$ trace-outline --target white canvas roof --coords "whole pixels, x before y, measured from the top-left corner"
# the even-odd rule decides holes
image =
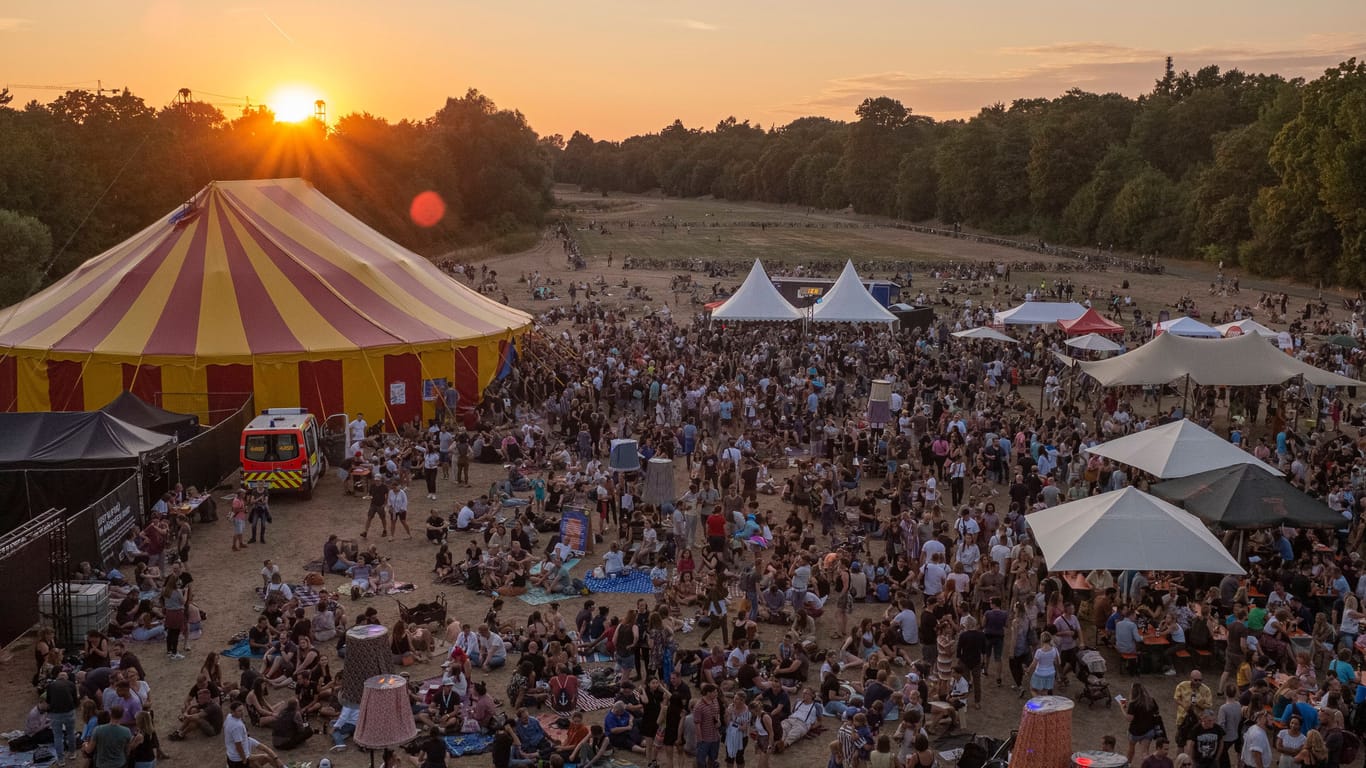
[[[952,333],[951,335],[958,338],[999,341],[1009,343],[1018,343],[1017,340],[1001,332],[986,326],[981,326],[969,329]]]
[[[1223,468],[1242,463],[1253,464],[1277,476],[1284,475],[1281,471],[1193,422],[1184,419],[1179,421],[1141,431],[1086,449],[1088,453],[1105,457],[1164,479],[1183,477],[1210,470]]]
[[[760,262],[756,259],[746,279],[733,295],[712,311],[712,319],[739,321],[789,321],[802,319],[803,313],[786,300],[770,280]]]
[[[1245,572],[1199,518],[1132,486],[1027,514],[1026,520],[1050,570],[1148,570],[1240,574]]]
[[[1153,325],[1154,335],[1169,333],[1181,336],[1203,338],[1222,338],[1222,333],[1214,328],[1189,317],[1182,317],[1157,323]]]
[[[1247,319],[1214,326],[1223,336],[1252,335],[1257,335],[1274,338],[1278,336],[1278,332],[1271,329],[1251,319]]]
[[[1086,307],[1074,302],[1026,302],[1016,307],[995,314],[994,325],[1054,325],[1060,320],[1071,320],[1079,317],[1086,312]]]
[[[1121,345],[1096,333],[1090,333],[1070,339],[1064,342],[1067,346],[1079,349],[1108,352],[1118,351],[1122,349]]]
[[[1253,386],[1280,384],[1301,375],[1310,383],[1323,386],[1358,386],[1362,383],[1341,375],[1316,368],[1279,350],[1264,338],[1255,334],[1212,340],[1186,338],[1173,334],[1163,333],[1140,347],[1122,355],[1103,361],[1078,363],[1082,370],[1105,386],[1166,384],[1188,375],[1194,382],[1202,385]]]
[[[842,273],[831,288],[814,307],[811,318],[813,322],[870,323],[892,324],[898,321],[897,317],[877,301],[866,288],[854,268],[852,261],[847,261]]]

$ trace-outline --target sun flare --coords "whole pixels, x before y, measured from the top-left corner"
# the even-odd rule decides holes
[[[269,107],[279,122],[301,122],[308,119],[314,115],[315,102],[322,97],[307,87],[293,86],[278,88],[267,102]]]

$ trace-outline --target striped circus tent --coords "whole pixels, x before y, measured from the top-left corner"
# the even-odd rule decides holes
[[[0,312],[0,411],[96,410],[127,389],[147,401],[214,422],[231,414],[253,392],[257,408],[303,406],[320,415],[363,412],[371,423],[385,417],[391,425],[434,413],[432,381],[445,379],[459,390],[462,404],[473,404],[513,351],[513,341],[530,327],[530,315],[496,302],[452,279],[424,258],[381,236],[300,179],[212,182],[190,202],[123,243],[93,258],[37,295]]]

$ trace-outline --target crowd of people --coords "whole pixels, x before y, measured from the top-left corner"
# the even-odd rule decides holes
[[[194,602],[187,535],[176,516],[159,511],[122,552],[132,573],[91,573],[111,583],[119,606],[110,632],[93,633],[82,649],[60,648],[49,631],[34,644],[36,704],[27,735],[49,741],[59,760],[82,745],[97,768],[152,767],[166,741],[222,737],[230,766],[281,765],[281,754],[314,743],[345,751],[360,713],[339,698],[349,627],[384,623],[399,667],[442,662],[440,683],[411,689],[413,717],[424,731],[411,754],[386,755],[384,764],[442,765],[449,734],[486,734],[497,768],[535,763],[592,765],[633,752],[651,766],[768,764],[771,756],[818,737],[833,766],[930,768],[935,738],[964,728],[985,700],[1080,693],[1104,682],[1105,670],[1085,660],[1097,648],[1115,663],[1146,659],[1146,637],[1165,640],[1146,670],[1176,676],[1186,654],[1207,650],[1221,662],[1222,680],[1211,690],[1197,664],[1168,707],[1138,682],[1124,698],[1129,761],[1164,768],[1178,752],[1199,768],[1231,765],[1337,768],[1366,718],[1356,674],[1366,575],[1360,564],[1362,446],[1339,430],[1364,424],[1362,411],[1340,392],[1300,387],[1207,388],[1165,413],[1146,409],[1150,392],[1077,387],[1063,398],[1052,360],[1064,337],[1037,329],[1009,347],[954,339],[948,325],[906,335],[883,328],[728,327],[664,315],[630,316],[611,306],[585,300],[555,315],[564,324],[524,348],[512,376],[485,396],[470,424],[443,390],[437,420],[378,434],[359,416],[349,425],[346,491],[364,503],[356,536],[333,535],[322,545],[321,571],[350,579],[345,590],[294,589],[270,560],[261,567],[260,618],[242,633],[250,655],[230,678],[210,652],[185,697],[159,694],[154,722],[150,683],[128,642],[165,639],[168,662],[180,662],[204,617]],[[1236,409],[1238,443],[1286,469],[1289,482],[1324,499],[1345,518],[1340,532],[1266,531],[1251,538],[1258,559],[1246,580],[1099,571],[1071,579],[1049,571],[1027,526],[1031,511],[1150,480],[1085,450],[1106,439],[1187,415],[1228,435]],[[466,586],[488,598],[482,620],[465,605],[439,627],[382,619],[375,603],[347,604],[403,589],[394,566],[420,571],[410,547],[431,546],[433,581]],[[233,551],[265,542],[269,500],[244,489],[233,503]],[[609,577],[646,572],[651,592],[618,611],[584,587],[587,571]],[[1301,345],[1306,359],[1356,375],[1357,352]],[[887,423],[869,424],[865,404],[873,379],[892,381]],[[506,619],[504,602],[535,589],[550,596],[522,620]],[[1310,402],[1320,418],[1306,435],[1287,421],[1287,400]],[[642,471],[613,468],[612,440],[633,439]],[[582,541],[560,536],[559,518],[570,510],[582,515],[589,531]],[[604,705],[603,720],[584,716],[581,693]],[[1022,390],[1051,378],[1053,396],[1035,400]],[[473,489],[469,469],[477,464],[492,483]],[[645,501],[654,485],[674,490],[667,501]],[[503,667],[508,683],[491,691],[487,675]],[[413,500],[425,484],[427,517]]]

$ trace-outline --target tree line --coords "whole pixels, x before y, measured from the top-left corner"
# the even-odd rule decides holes
[[[658,132],[609,143],[575,132],[555,163],[556,179],[603,191],[641,192],[658,189],[673,197],[709,196],[855,211],[913,221],[936,219],[1005,234],[1021,234],[1086,247],[1101,245],[1153,255],[1195,258],[1242,266],[1255,273],[1354,286],[1366,286],[1366,64],[1350,59],[1311,81],[1209,67],[1176,73],[1170,60],[1151,92],[1137,98],[1072,90],[1054,99],[1023,99],[986,107],[969,120],[938,121],[919,115],[892,97],[867,98],[856,110],[853,123],[808,116],[768,130],[730,116],[712,130],[690,129],[678,121]]]
[[[135,233],[184,202],[210,181],[301,176],[341,206],[396,241],[429,254],[473,243],[517,241],[516,235],[539,226],[551,205],[552,161],[564,143],[559,136],[538,137],[520,112],[500,108],[475,89],[451,99],[427,120],[393,122],[365,113],[345,115],[329,127],[315,120],[281,124],[266,107],[245,109],[231,120],[216,106],[184,98],[158,109],[129,92],[99,93],[73,89],[47,104],[32,101],[18,109],[7,91],[0,91],[0,252],[0,307],[9,305]],[[427,190],[438,192],[446,206],[445,218],[433,226],[421,227],[409,218],[412,198]]]

